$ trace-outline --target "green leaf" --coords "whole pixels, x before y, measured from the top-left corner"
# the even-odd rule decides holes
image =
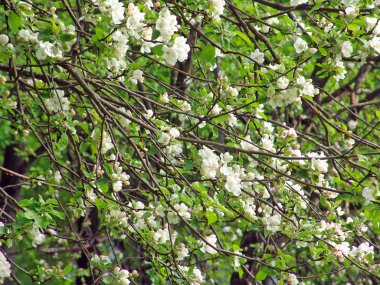
[[[162,51],[163,45],[161,44],[159,45],[154,46],[156,47],[151,48],[152,53],[158,55],[158,56],[162,56],[163,54],[163,49]]]
[[[204,64],[208,63],[215,58],[215,47],[211,45],[207,45],[203,47],[201,52],[199,55],[199,61]]]
[[[254,46],[252,42],[248,36],[246,34],[239,31],[234,32],[247,43],[249,47],[254,48]]]
[[[327,52],[326,49],[322,48],[324,47],[319,47],[319,52],[320,52],[322,56],[327,56]]]
[[[213,119],[213,121],[217,124],[223,123],[224,122],[228,120],[229,118],[229,114],[223,114],[225,115],[221,115]]]
[[[96,184],[99,188],[101,190],[105,193],[108,192],[109,188],[108,180],[105,178],[101,178],[97,180]]]
[[[238,267],[239,278],[242,279],[243,275],[244,277],[244,272],[242,268],[240,267]]]
[[[54,210],[50,212],[51,214],[57,217],[62,220],[66,219],[65,218],[65,214],[63,212],[59,212],[59,211]]]
[[[108,206],[106,202],[102,199],[97,198],[95,202],[95,204],[98,209],[99,210],[104,209],[108,209]]]
[[[186,160],[183,166],[183,170],[186,171],[188,171],[192,169],[193,167],[193,162],[190,160]]]
[[[348,30],[355,31],[361,28],[360,27],[360,26],[356,24],[350,23],[352,24],[350,24],[347,26]]]
[[[155,152],[156,154],[158,150],[156,146],[153,145],[153,147],[152,145],[147,153],[150,157],[151,156],[155,154]]]
[[[212,211],[208,211],[207,210],[206,215],[208,221],[208,225],[210,225],[216,222],[218,219],[217,215],[213,212]]]
[[[262,270],[260,269],[258,273],[257,273],[255,277],[257,281],[262,281],[266,278],[267,274]]]
[[[21,21],[21,17],[17,14],[13,12],[9,15],[8,22],[9,26],[12,31],[16,33],[21,25],[22,19]]]
[[[68,145],[69,140],[67,135],[68,134],[64,133],[56,144],[57,147],[59,151],[62,151],[66,149]]]

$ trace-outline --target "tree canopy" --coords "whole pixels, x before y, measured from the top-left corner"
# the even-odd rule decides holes
[[[0,8],[0,284],[234,284],[380,284],[380,204],[378,199],[380,170],[380,16],[380,0],[256,0],[176,0],[162,1],[140,0],[1,0]]]

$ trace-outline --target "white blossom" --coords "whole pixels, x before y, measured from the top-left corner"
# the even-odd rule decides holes
[[[205,241],[207,242],[201,241],[201,244],[202,246],[200,250],[204,253],[215,254],[218,252],[212,247],[216,247],[217,239],[216,235],[214,234],[205,237]]]
[[[178,255],[177,259],[180,261],[189,256],[189,252],[186,246],[182,243],[180,243],[179,245],[178,243],[177,250],[177,257]]]
[[[104,154],[109,150],[113,148],[114,148],[114,146],[112,140],[110,136],[107,132],[104,131],[102,136],[102,140],[101,153]]]
[[[241,194],[241,190],[242,186],[241,180],[238,173],[234,173],[232,174],[227,176],[226,179],[225,187],[227,191],[232,193],[234,196],[238,196]]]
[[[60,90],[55,90],[53,93],[53,97],[45,100],[45,105],[49,112],[55,113],[61,111],[67,112],[70,108],[70,103],[67,97],[64,97],[64,91]]]
[[[366,27],[366,31],[369,32],[371,31],[374,35],[380,35],[380,21],[378,19],[374,18],[366,17],[366,21],[367,25]]]
[[[242,140],[240,144],[243,150],[250,151],[257,151],[258,148],[252,143],[250,136],[247,136],[243,139],[245,140]]]
[[[201,174],[207,178],[214,179],[216,176],[219,169],[219,158],[214,152],[214,150],[212,150],[205,146],[203,146],[203,148],[198,151],[199,156],[201,156],[202,160],[201,170]]]
[[[281,216],[277,214],[274,215],[269,217],[263,217],[262,220],[268,231],[273,233],[279,230],[279,228],[281,224]]]
[[[369,45],[378,53],[380,53],[380,37],[374,36],[376,37],[374,37],[369,41]]]
[[[181,204],[175,204],[174,207],[180,216],[184,218],[186,220],[190,219],[191,216],[189,212],[189,208],[183,203],[179,203]]]
[[[290,0],[290,5],[293,6],[297,6],[303,4],[308,3],[308,0]]]
[[[291,273],[288,276],[288,280],[287,280],[289,285],[298,285],[299,283],[298,279],[297,279],[296,275],[295,275]]]
[[[301,53],[307,50],[308,50],[308,45],[306,41],[299,37],[295,40],[294,47],[297,53]]]
[[[37,247],[35,246],[42,244],[45,239],[45,235],[41,233],[38,226],[37,225],[33,225],[33,227],[29,232],[30,235],[32,239],[32,243],[33,247]]]
[[[61,181],[62,177],[60,171],[56,171],[54,174],[54,180],[58,183]]]
[[[163,229],[159,229],[154,233],[153,237],[156,243],[163,244],[170,240],[170,237],[169,232],[166,225],[166,227]]]
[[[156,23],[156,28],[160,33],[160,34],[162,41],[167,42],[169,41],[176,31],[178,31],[176,16],[175,15],[171,15],[169,10],[165,9],[164,11],[160,13],[159,17]]]
[[[106,5],[111,14],[112,22],[116,25],[121,24],[121,21],[124,20],[124,13],[125,9],[124,8],[124,4],[120,2],[117,0],[107,0],[104,4]]]
[[[41,60],[45,60],[47,58],[54,58],[61,59],[62,57],[62,52],[58,47],[53,44],[49,42],[48,42],[43,41],[38,43],[38,48],[36,54],[37,59]]]
[[[162,47],[163,53],[163,57],[166,62],[170,65],[174,65],[177,61],[181,62],[185,61],[188,57],[188,54],[190,50],[190,46],[186,43],[187,39],[181,36],[179,37],[178,37],[174,40],[174,44],[170,47],[166,45]]]
[[[212,7],[212,11],[211,15],[214,19],[218,21],[220,20],[220,16],[222,15],[224,10],[225,2],[224,0],[208,0],[208,2]]]
[[[9,278],[11,274],[11,266],[9,262],[7,260],[5,256],[1,251],[0,254],[0,284],[3,284],[5,278]]]
[[[289,83],[289,79],[283,76],[279,78],[278,78],[276,82],[279,89],[286,89],[288,87]]]
[[[134,70],[130,79],[130,81],[133,83],[131,84],[137,85],[138,82],[143,83],[144,80],[143,73],[142,71],[138,69],[139,70]]]
[[[353,49],[352,45],[350,41],[343,41],[345,42],[341,43],[341,51],[343,56],[346,57],[350,57],[353,51]]]
[[[9,41],[9,37],[5,34],[0,34],[0,45],[6,45]]]
[[[170,102],[168,93],[165,92],[160,98],[161,103],[162,103],[166,104]]]
[[[374,197],[375,190],[372,188],[368,187],[364,187],[363,191],[362,192],[362,196],[365,200],[364,205],[366,205],[375,200]]]
[[[169,134],[171,138],[175,139],[180,136],[180,133],[178,129],[173,127],[173,129],[172,127],[169,131]]]
[[[138,7],[132,3],[129,3],[128,6],[127,16],[126,29],[129,35],[134,37],[137,39],[141,38],[139,33],[141,33],[145,25],[144,23],[144,19],[145,13],[141,13]]]
[[[263,64],[265,59],[264,57],[264,53],[257,49],[255,49],[254,52],[251,53],[249,57],[253,60],[257,62],[259,64]]]
[[[313,152],[309,152],[307,156],[311,158],[311,169],[320,171],[322,173],[326,173],[328,170],[328,165],[327,160],[316,159],[319,158],[323,158],[325,157],[324,153],[320,152],[320,153]]]

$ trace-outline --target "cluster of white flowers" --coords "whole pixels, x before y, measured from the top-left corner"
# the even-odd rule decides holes
[[[90,260],[94,267],[100,267],[104,264],[111,264],[111,262],[110,258],[106,255],[99,255],[95,254]]]
[[[287,281],[289,285],[298,285],[299,283],[298,279],[297,279],[296,275],[295,275],[291,273],[288,275],[288,279]]]
[[[317,159],[320,158],[324,158],[325,156],[326,155],[322,152],[317,153],[315,152],[310,152],[306,155],[311,158],[311,168],[312,170],[316,170],[322,173],[326,173],[328,170],[328,164],[326,159]]]
[[[128,44],[129,40],[127,32],[125,28],[124,28],[117,30],[112,34],[110,38],[113,42],[113,57],[109,58],[106,59],[107,67],[107,68],[110,72],[109,76],[118,75],[122,73],[126,68],[126,64],[124,59],[125,55],[129,48]]]
[[[58,60],[62,59],[63,55],[61,48],[59,47],[57,43],[55,44],[45,41],[39,41],[37,44],[38,48],[37,49],[36,55],[37,59],[42,60],[44,60],[48,58],[58,59]]]
[[[69,110],[70,108],[70,103],[67,97],[63,96],[65,95],[64,91],[60,90],[55,90],[53,93],[53,97],[45,100],[44,102],[46,107],[49,112],[54,113],[61,111],[65,112]]]
[[[128,219],[127,214],[119,209],[111,209],[108,214],[105,215],[106,219],[105,219],[107,223],[114,223],[117,225],[122,227],[123,228],[127,228],[128,226]]]
[[[223,13],[224,12],[225,0],[208,0],[209,3],[211,7],[211,15],[215,20],[219,21],[220,19],[220,17]]]
[[[226,176],[226,181],[225,186],[226,190],[230,192],[235,196],[239,196],[241,193],[242,184],[240,176],[240,173],[236,172],[234,172],[229,175]]]
[[[255,206],[253,198],[249,197],[243,200],[242,201],[243,206],[245,214],[254,220],[257,220],[258,218],[256,212],[256,206]]]
[[[352,45],[350,41],[345,41],[341,43],[341,52],[344,57],[350,57],[353,51],[353,49]]]
[[[266,228],[269,232],[274,233],[279,230],[281,223],[281,216],[278,214],[274,214],[276,215],[268,215],[261,218],[263,219],[261,219]]]
[[[11,267],[5,256],[1,251],[0,253],[0,284],[3,284],[5,278],[6,278],[10,277],[11,271]]]
[[[180,136],[180,133],[178,129],[174,127],[173,127],[167,132],[163,132],[160,134],[159,143],[163,145],[168,145],[171,141],[176,139],[176,138]]]
[[[33,225],[32,229],[29,232],[30,235],[32,239],[32,243],[33,247],[35,247],[43,243],[45,239],[45,235],[41,233],[38,226],[37,225]]]
[[[364,205],[366,205],[375,200],[374,197],[375,189],[374,189],[370,187],[364,187],[363,191],[362,192],[362,196],[365,200]]]
[[[104,154],[109,150],[114,148],[114,144],[113,143],[110,135],[105,131],[103,131],[102,136],[102,142],[101,149],[101,153]]]
[[[274,143],[271,136],[270,136],[266,134],[264,134],[261,139],[262,145],[264,149],[269,151],[270,152],[274,152],[272,153],[276,152],[276,151],[274,147]]]
[[[290,138],[295,139],[297,138],[297,134],[294,128],[290,128],[288,129],[284,129],[281,134],[281,137],[284,138],[284,139],[289,137]]]
[[[215,254],[217,253],[217,250],[213,248],[216,248],[217,238],[215,234],[211,234],[213,235],[206,236],[205,239],[206,242],[202,241],[200,242],[202,247],[201,248],[200,250],[204,253]]]
[[[263,64],[264,63],[265,57],[264,53],[259,50],[260,49],[255,49],[254,52],[251,53],[249,57],[253,60],[259,64]]]
[[[128,6],[126,26],[126,29],[129,35],[137,39],[141,38],[140,37],[140,33],[142,33],[145,26],[144,21],[145,13],[140,12],[139,8],[132,3],[129,3]]]
[[[369,17],[366,17],[366,31],[369,32],[370,32],[375,35],[380,35],[380,21],[378,19]]]
[[[176,163],[178,162],[177,158],[182,154],[183,150],[182,144],[180,143],[175,143],[168,146],[164,149],[164,153],[166,154],[168,158],[172,163]]]
[[[378,53],[380,54],[380,37],[376,36],[374,37],[369,41],[369,45]]]
[[[125,11],[124,4],[120,2],[117,0],[105,0],[107,1],[99,0],[92,0],[93,3],[98,6],[100,11],[104,14],[109,15],[112,19],[112,23],[116,25],[119,25],[124,19],[124,13]]]
[[[335,66],[337,70],[337,74],[333,76],[336,81],[342,80],[344,79],[347,73],[347,71],[343,62],[341,59],[342,58],[336,58],[334,62],[334,66]]]
[[[117,284],[120,285],[129,285],[130,283],[130,279],[129,281],[130,276],[130,272],[129,271],[125,269],[121,269],[118,267],[116,267],[113,271],[113,272],[116,276],[117,280]]]
[[[288,86],[290,81],[289,80],[289,79],[284,76],[283,76],[279,78],[278,78],[276,82],[279,89],[286,89]]]
[[[248,151],[256,151],[258,150],[257,146],[255,146],[252,142],[251,138],[249,135],[245,137],[244,140],[241,141],[240,144],[243,150]]]
[[[132,84],[137,85],[138,82],[143,83],[144,80],[143,73],[142,71],[138,69],[139,70],[135,70],[132,72],[132,76],[131,76],[130,80]]]
[[[217,172],[219,169],[219,157],[213,152],[215,151],[208,148],[209,147],[204,146],[203,148],[198,151],[199,156],[201,156],[202,160],[201,171],[201,175],[205,176],[207,178],[213,179],[217,176]]]
[[[184,219],[187,220],[191,218],[191,213],[190,215],[189,209],[186,204],[182,203],[178,204],[175,204],[174,207],[176,211],[177,211],[179,216],[180,216]]]
[[[295,40],[294,45],[294,47],[297,53],[301,53],[306,51],[307,49],[308,51],[308,45],[306,41],[299,37]]]
[[[159,229],[154,233],[153,238],[155,242],[159,244],[163,244],[169,241],[170,240],[170,236],[168,228],[168,225],[165,225],[163,229]]]
[[[353,246],[350,252],[350,256],[355,257],[362,263],[368,263],[368,260],[365,258],[368,256],[373,257],[374,255],[374,247],[372,246],[367,242],[363,242],[357,247]]]
[[[182,261],[184,258],[188,257],[189,253],[189,251],[187,247],[182,243],[179,243],[177,247],[177,257],[178,261]]]
[[[308,0],[290,0],[290,5],[293,6],[297,6],[303,4],[308,3]]]
[[[177,267],[181,270],[182,274],[185,274],[187,278],[190,282],[190,285],[200,285],[203,283],[203,279],[204,279],[200,270],[196,267],[193,269],[191,274],[190,275],[189,268],[185,266],[180,265]]]
[[[156,28],[160,33],[160,38],[163,42],[167,42],[171,39],[174,34],[174,33],[178,31],[178,27],[176,17],[175,15],[171,15],[169,10],[167,9],[166,9],[161,12],[160,13],[159,17],[157,20],[156,24]]]
[[[176,61],[183,62],[188,58],[188,54],[190,50],[190,46],[185,42],[187,41],[185,37],[180,36],[175,38],[173,45],[171,46],[164,45],[162,49],[163,51],[163,57],[166,62],[170,65],[175,65]]]
[[[129,48],[128,44],[129,40],[128,35],[126,29],[122,28],[122,29],[117,30],[112,34],[110,38],[111,38],[113,42],[113,46],[114,50],[113,54],[116,59],[120,61],[124,59],[125,55]]]
[[[113,182],[112,181],[113,190],[116,192],[118,192],[122,190],[122,188],[123,184],[127,186],[130,184],[129,181],[130,176],[124,172],[123,171],[122,167],[120,166],[119,162],[115,162],[114,164],[114,168],[115,172],[111,175]]]
[[[18,34],[21,39],[28,42],[36,42],[38,39],[38,33],[34,33],[29,30],[23,29],[21,29]]]
[[[305,77],[303,76],[298,76],[296,80],[295,84],[299,86],[299,88],[300,96],[304,96],[302,95],[313,97],[313,96],[318,94],[319,92],[319,90],[315,88],[313,84],[311,79],[305,79]]]
[[[335,254],[339,260],[339,261],[343,261],[345,257],[351,257],[357,258],[357,260],[361,263],[368,263],[367,257],[373,257],[374,253],[374,247],[370,246],[368,242],[361,243],[358,247],[354,246],[353,245],[350,249],[350,244],[347,242],[338,243],[332,242],[331,244],[333,245],[335,252]]]

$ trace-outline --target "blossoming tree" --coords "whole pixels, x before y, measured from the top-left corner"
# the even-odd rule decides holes
[[[0,283],[13,284],[378,284],[380,276],[379,249],[380,205],[377,199],[380,173],[380,89],[378,85],[380,54],[380,0],[292,0],[288,1],[208,0],[133,1],[121,0],[2,0],[0,4],[0,207]]]

